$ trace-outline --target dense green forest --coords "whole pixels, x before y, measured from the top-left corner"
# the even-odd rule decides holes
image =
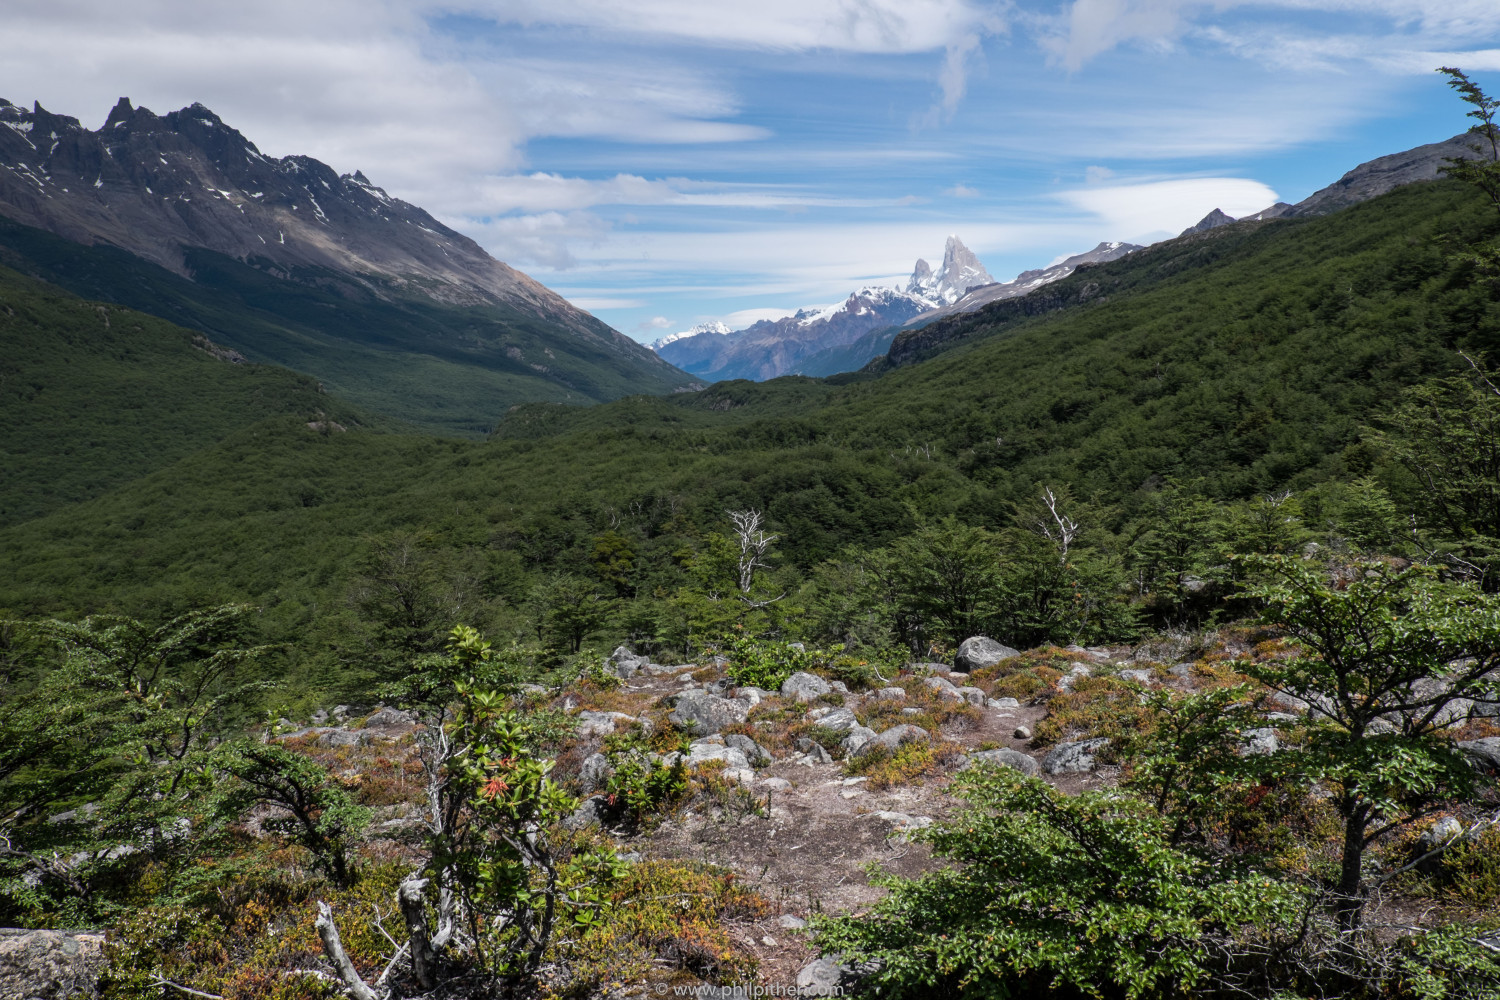
[[[260,605],[267,639],[285,645],[285,675],[332,690],[359,684],[370,613],[360,598],[395,549],[431,591],[433,622],[457,608],[495,634],[547,639],[548,593],[587,594],[598,615],[590,639],[626,638],[688,657],[722,625],[711,606],[701,621],[677,606],[723,588],[728,510],[760,509],[777,535],[778,618],[808,614],[820,640],[849,627],[817,614],[823,579],[938,524],[1026,536],[1045,487],[1063,496],[1083,530],[1075,547],[1115,625],[1088,625],[1076,638],[1166,623],[1182,609],[1156,610],[1151,549],[1163,507],[1212,501],[1225,524],[1216,543],[1233,547],[1268,503],[1291,504],[1298,539],[1349,533],[1345,508],[1371,502],[1423,509],[1424,488],[1375,435],[1409,389],[1467,368],[1458,351],[1491,352],[1497,337],[1496,287],[1462,251],[1496,232],[1496,217],[1469,188],[1448,182],[1412,186],[1328,218],[1228,227],[1083,271],[1045,293],[1062,305],[1027,316],[1007,304],[972,318],[955,348],[877,377],[722,384],[702,393],[628,399],[587,409],[533,404],[512,410],[485,443],[432,438],[352,415],[311,429],[328,398],[280,403],[282,414],[217,405],[212,444],[168,464],[169,448],[144,464],[120,448],[93,455],[79,477],[119,488],[0,531],[0,605],[19,615],[123,611],[158,617],[210,602],[247,601]],[[11,416],[65,433],[68,405],[7,396]],[[205,371],[248,379],[256,369],[212,363],[181,334],[178,353]],[[995,628],[1024,642],[1071,636],[1015,617]],[[154,397],[162,410],[202,390],[178,378]],[[89,361],[104,379],[130,367],[101,346]],[[38,361],[62,378],[72,361],[60,351]],[[37,342],[37,329],[9,319],[8,334]],[[1356,479],[1376,490],[1377,500],[1353,499]],[[1102,290],[1081,304],[1066,304],[1085,285]]]
[[[1469,185],[1415,184],[1328,217],[1225,226],[1087,269],[1030,297],[894,339],[888,357],[856,375],[745,382],[579,408],[540,400],[508,409],[485,440],[435,436],[287,370],[241,362],[198,332],[0,272],[0,421],[6,444],[0,527],[0,917],[8,924],[113,928],[108,988],[115,996],[615,996],[613,983],[739,983],[755,963],[727,931],[772,914],[764,892],[696,860],[624,857],[670,815],[713,814],[722,826],[776,821],[728,751],[833,768],[838,788],[912,789],[974,764],[950,788],[968,804],[921,839],[955,866],[876,878],[888,894],[861,916],[813,914],[813,939],[872,995],[1500,997],[1491,908],[1500,896],[1492,781],[1456,747],[1492,743],[1500,637],[1500,390],[1490,364],[1500,346],[1500,287],[1491,252],[1500,217]],[[1118,780],[1073,791],[979,761],[1086,746]],[[705,733],[681,706],[723,709],[729,690],[752,691],[741,713]],[[960,643],[983,634],[1009,646],[985,664],[959,662]],[[1001,746],[996,719],[1029,712]]]

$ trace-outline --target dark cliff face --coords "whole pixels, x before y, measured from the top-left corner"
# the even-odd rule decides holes
[[[204,249],[232,257],[278,277],[308,281],[305,271],[331,270],[348,279],[339,283],[341,294],[378,299],[420,299],[448,305],[504,304],[639,363],[666,368],[650,352],[523,274],[494,259],[470,239],[446,227],[423,210],[386,194],[358,172],[343,175],[307,156],[265,157],[250,140],[200,104],[159,116],[122,98],[99,131],[89,131],[72,118],[50,113],[38,105],[29,111],[0,100],[0,214],[80,243],[113,245],[190,278],[189,249]]]

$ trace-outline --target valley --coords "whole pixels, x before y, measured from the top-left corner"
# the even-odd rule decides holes
[[[159,117],[122,99],[101,129],[0,103],[0,824],[0,996],[18,981],[34,996],[280,998],[749,996],[757,988],[797,996],[1494,997],[1500,745],[1500,373],[1499,213],[1483,185],[1437,175],[1452,142],[1372,160],[1305,201],[1233,220],[1224,211],[1148,247],[1114,241],[998,283],[956,235],[901,288],[862,287],[837,306],[734,329],[715,321],[644,347],[497,259],[426,212],[306,156],[270,158],[201,104]]]

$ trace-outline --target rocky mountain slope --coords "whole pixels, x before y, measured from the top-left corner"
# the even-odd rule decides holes
[[[522,384],[483,386],[488,413],[468,412],[464,419],[488,423],[510,403],[539,398],[573,398],[582,403],[640,391],[668,391],[692,382],[656,355],[484,251],[419,208],[390,196],[358,172],[342,175],[309,156],[271,158],[200,103],[160,117],[122,98],[97,132],[36,105],[28,111],[0,99],[0,216],[96,251],[118,248],[173,275],[238,298],[238,309],[250,308],[299,333],[345,340],[308,351],[265,337],[235,340],[240,321],[226,321],[209,332],[258,360],[287,364],[324,377],[358,400],[359,378],[330,376],[348,351],[375,346],[384,354],[464,355],[462,362],[521,377]],[[116,255],[82,294],[122,301],[192,325],[210,326],[204,311],[176,309],[192,292],[160,292],[149,302],[127,300],[144,278]],[[66,276],[47,270],[30,250],[11,243],[12,263],[64,285]],[[380,337],[382,321],[404,310],[413,329]],[[342,329],[345,310],[366,310],[356,331]],[[437,378],[433,392],[465,380]],[[79,249],[68,260],[102,260]]]

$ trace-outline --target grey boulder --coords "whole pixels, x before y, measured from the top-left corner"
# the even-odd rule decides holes
[[[622,679],[629,679],[649,663],[648,658],[635,655],[627,646],[619,646],[614,651],[604,662],[604,670]]]
[[[781,694],[800,702],[809,702],[829,693],[832,689],[830,684],[822,678],[808,672],[797,672],[788,677],[781,686]]]
[[[743,734],[731,734],[724,737],[727,746],[741,750],[751,767],[764,766],[772,762],[772,755],[752,738]]]
[[[1031,757],[1019,751],[1006,748],[977,752],[969,755],[969,762],[1010,768],[1028,776],[1036,776],[1040,770],[1039,764]]]
[[[959,647],[955,660],[955,668],[965,673],[992,666],[1006,659],[1020,655],[1019,651],[985,636],[975,636],[964,640]]]
[[[749,705],[743,701],[730,699],[705,691],[684,691],[677,699],[674,709],[668,718],[673,725],[690,733],[705,734],[717,733],[729,726],[745,722],[748,717]]]
[[[930,738],[928,733],[920,727],[908,724],[902,724],[887,729],[865,743],[853,755],[860,758],[879,749],[892,753],[907,743],[916,742],[928,742]]]
[[[1089,740],[1061,743],[1043,759],[1041,767],[1047,774],[1078,773],[1092,771],[1098,766],[1096,755],[1104,749],[1110,742],[1107,738],[1097,738]]]

